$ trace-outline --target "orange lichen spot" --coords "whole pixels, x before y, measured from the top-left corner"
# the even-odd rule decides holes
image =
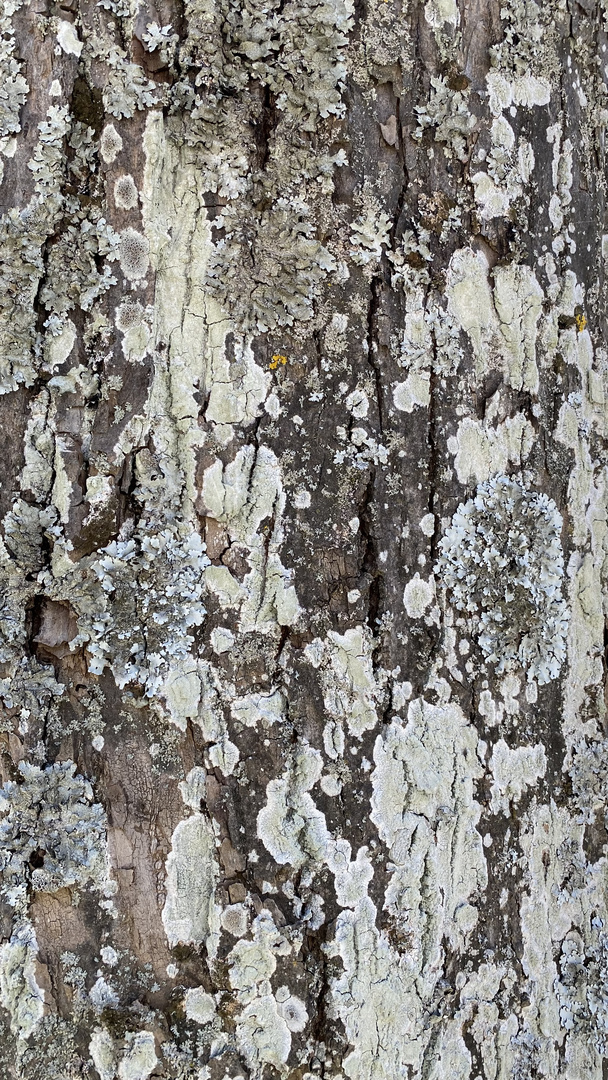
[[[270,369],[274,370],[278,367],[279,363],[283,365],[287,364],[287,357],[281,354],[274,354],[269,365]]]
[[[582,332],[585,328],[587,324],[586,316],[582,313],[575,314],[575,320],[578,332]]]

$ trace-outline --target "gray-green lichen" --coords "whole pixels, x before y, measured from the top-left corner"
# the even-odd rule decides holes
[[[104,808],[95,802],[91,784],[76,772],[75,763],[67,761],[41,768],[24,762],[19,764],[20,782],[8,781],[0,790],[0,892],[15,905],[25,885],[35,891],[51,892],[66,887],[93,885],[100,889],[107,885],[108,871],[105,841],[107,824]],[[41,852],[42,866],[31,868],[31,858]]]
[[[162,529],[141,525],[139,531],[113,542],[91,563],[91,571],[101,583],[103,605],[81,616],[79,643],[86,641],[91,671],[100,672],[109,663],[119,687],[131,682],[141,683],[150,697],[160,692],[171,669],[187,659],[193,642],[191,629],[201,624],[205,614],[202,598],[204,590],[203,572],[209,561],[203,550],[199,534],[186,527],[168,524]]]
[[[189,49],[182,57],[201,65],[202,70],[191,106],[191,121],[186,140],[197,149],[208,189],[222,196],[221,214],[213,221],[219,232],[209,265],[208,285],[239,324],[262,330],[312,319],[315,296],[328,273],[336,269],[336,259],[317,237],[315,223],[332,188],[331,168],[344,163],[344,152],[316,154],[310,151],[310,136],[325,119],[345,113],[341,97],[345,73],[343,57],[353,16],[350,4],[340,1],[318,5],[261,6],[253,1],[244,8],[220,2],[206,15],[192,4]],[[259,152],[252,138],[252,126],[261,130],[266,122],[259,105],[252,97],[246,106],[241,97],[251,77],[270,95],[276,115],[276,131],[268,145],[263,169],[254,161]],[[318,208],[307,201],[305,183],[310,180],[321,181],[312,188]]]
[[[15,54],[15,35],[12,18],[21,5],[20,0],[9,0],[3,7],[0,23],[0,137],[2,149],[6,147],[6,137],[20,132],[20,111],[25,101],[30,88],[22,72],[22,66]]]
[[[439,545],[440,554],[435,569],[439,581],[446,589],[455,608],[465,616],[485,657],[501,672],[520,664],[530,681],[536,680],[542,685],[557,677],[565,659],[568,610],[562,590],[564,572],[561,539],[562,519],[554,503],[546,495],[525,489],[525,482],[499,477],[479,486],[474,499],[459,507]]]

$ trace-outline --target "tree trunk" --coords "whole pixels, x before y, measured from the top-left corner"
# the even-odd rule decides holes
[[[4,0],[0,46],[1,277],[0,701],[0,1076],[9,1080],[226,1080],[282,1080],[602,1080],[608,1055],[607,779],[605,582],[608,546],[608,440],[605,264],[608,257],[604,134],[608,118],[607,0],[413,0],[100,0]]]

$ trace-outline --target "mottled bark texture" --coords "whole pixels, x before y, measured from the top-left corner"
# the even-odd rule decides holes
[[[605,133],[608,122],[607,0],[213,0],[4,0],[0,20],[0,473],[0,1080],[535,1080],[603,1080],[608,1062],[607,674],[604,585],[608,569],[607,260]]]

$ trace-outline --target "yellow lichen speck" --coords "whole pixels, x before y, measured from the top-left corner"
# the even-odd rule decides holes
[[[283,355],[279,354],[274,354],[269,365],[270,369],[274,370],[278,367],[279,363],[283,365],[287,364],[287,357]]]
[[[582,313],[575,314],[575,319],[577,330],[580,333],[586,328],[587,322],[586,316]]]

